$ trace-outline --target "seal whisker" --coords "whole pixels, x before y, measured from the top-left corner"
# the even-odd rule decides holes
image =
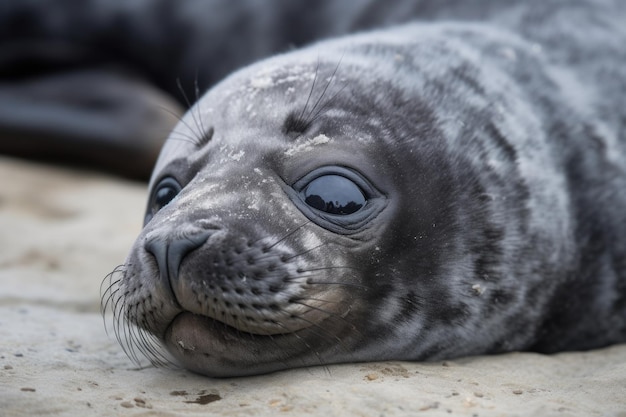
[[[140,354],[148,360],[152,366],[168,367],[176,365],[163,352],[161,343],[156,336],[130,322],[130,320],[125,320],[123,323],[124,330],[121,334],[124,342],[120,341],[123,350],[129,358],[138,366],[143,368],[142,362],[138,355]],[[143,325],[148,324],[144,321]]]
[[[306,329],[315,335],[316,335],[318,339],[323,340],[333,340],[337,343],[335,344],[340,347],[342,351],[350,356],[352,356],[353,353],[348,346],[345,345],[345,341],[340,338],[337,334],[333,334],[318,323],[312,321],[305,318],[301,315],[291,314],[290,317],[303,321],[311,326]],[[313,350],[307,343],[306,347],[310,350]],[[316,353],[316,356],[321,360],[319,353]],[[326,364],[320,361],[320,365],[326,366]],[[331,315],[330,318],[336,318],[335,316]]]
[[[310,248],[306,250],[291,256],[284,259],[288,260],[292,260],[298,257],[302,256],[311,252],[317,249],[327,246],[328,244],[332,244],[332,242],[330,243],[323,243],[314,247]]]
[[[312,221],[308,220],[307,221],[297,226],[293,229],[287,232],[276,240],[276,241],[268,246],[264,246],[264,251],[268,251],[273,248],[278,244],[285,240],[308,224],[312,223],[310,222]],[[252,245],[255,245],[259,243],[265,239],[269,239],[266,237],[264,237],[252,242]]]
[[[134,341],[140,351],[149,361],[153,366],[168,367],[175,366],[174,362],[163,352],[162,345],[160,341],[153,335],[142,329],[136,328],[136,333],[137,337]]]
[[[354,332],[360,333],[355,325],[349,321],[339,314],[335,313],[331,311],[299,301],[294,300],[293,303],[298,304],[325,314],[330,318],[338,319],[342,321],[349,326],[351,331],[356,331]],[[302,300],[306,300],[303,297]]]
[[[187,113],[190,114],[193,121],[195,125],[195,130],[187,123],[183,122],[188,129],[193,133],[197,134],[197,137],[195,138],[194,145],[198,148],[202,147],[202,145],[208,141],[203,138],[205,132],[201,120],[201,116],[195,112],[194,113],[194,108],[182,86],[180,78],[177,78],[176,83],[187,106],[191,110]],[[199,111],[199,105],[196,105],[195,108],[198,113]]]
[[[314,76],[308,96],[304,106],[302,109],[298,118],[298,122],[301,126],[298,127],[299,133],[296,138],[302,134],[305,130],[307,129],[303,127],[306,126],[306,123],[302,123],[303,118],[313,94],[317,80],[318,75],[319,71],[320,63],[319,56],[318,58],[314,74]]]
[[[109,295],[106,298],[106,300],[101,301],[101,313],[104,324],[106,334],[109,335],[109,330],[106,324],[106,313],[107,309],[115,303],[119,297],[119,287],[117,287],[119,280],[113,284],[113,285],[107,289]],[[115,290],[110,290],[114,286],[116,286]],[[113,317],[115,317],[115,313],[112,309]]]
[[[329,285],[343,286],[363,289],[363,290],[367,291],[371,289],[370,287],[364,285],[352,283],[335,282],[329,281],[317,281],[319,282],[311,281],[309,277],[306,282],[306,285],[326,285],[331,286]]]
[[[114,284],[120,281],[121,280],[117,280],[112,285],[112,279],[115,274],[122,273],[127,265],[121,264],[117,266],[103,278],[101,282],[100,287],[101,300],[102,300],[102,296],[107,293]],[[104,287],[106,281],[108,281],[107,289],[103,291],[103,285]]]
[[[133,354],[133,361],[139,366],[141,366],[141,361],[138,357],[137,352],[141,354],[152,364],[154,363],[152,356],[150,353],[150,348],[147,344],[146,340],[143,338],[141,330],[136,326],[127,322],[125,327],[126,327],[128,337],[125,340]]]
[[[197,115],[193,116],[193,107],[191,111],[194,120],[200,132],[196,146],[199,149],[205,146],[212,138],[214,134],[214,129],[212,126],[207,129],[204,124],[201,109],[202,102],[200,100],[201,95],[200,90],[198,83],[198,74],[196,70],[196,75],[194,81],[194,91],[196,98],[195,107]]]
[[[333,339],[343,346],[343,342],[339,336],[330,332],[322,327],[317,323],[313,321],[307,319],[302,316],[304,315],[290,314],[290,318],[294,318],[306,322],[311,326],[306,328],[319,337],[324,338]],[[309,327],[314,327],[322,332],[321,333],[315,330],[313,330]],[[307,313],[302,313],[305,314]]]
[[[202,117],[200,109],[200,104],[199,100],[201,95],[198,83],[198,73],[196,68],[196,75],[194,78],[194,88],[195,100],[197,112],[197,119],[195,116],[194,119],[196,122],[197,126],[200,130],[200,132],[204,132],[206,131],[204,126]]]
[[[137,365],[141,364],[136,351],[136,347],[134,342],[132,324],[127,320],[121,320],[121,317],[115,327],[115,334],[118,341],[123,351],[130,360]]]
[[[304,130],[307,130],[314,120],[318,117],[320,113],[325,107],[328,101],[317,111],[313,117],[311,117],[316,110],[318,106],[322,100],[325,96],[328,89],[334,80],[336,76],[336,74],[343,59],[343,54],[339,60],[329,79],[324,88],[322,92],[309,112],[304,123]],[[319,67],[319,60],[318,62],[318,69]],[[331,99],[337,95],[335,94]],[[317,75],[317,68],[316,73]]]
[[[198,139],[190,135],[182,133],[183,132],[174,131],[169,135],[168,140],[169,141],[177,141],[189,143],[195,145],[193,146],[197,146],[198,140]]]
[[[337,91],[320,107],[316,113],[312,116],[307,125],[307,127],[314,122],[322,115],[324,111],[333,101],[347,86],[348,85],[344,85]]]
[[[117,340],[127,357],[133,362],[139,366],[141,366],[141,361],[137,353],[137,349],[141,347],[136,344],[135,332],[139,330],[131,321],[131,312],[126,303],[120,298],[121,304],[116,303],[115,312],[115,321],[114,332]]]
[[[101,281],[100,288],[101,297],[100,300],[100,311],[103,319],[110,303],[111,303],[113,298],[119,289],[119,283],[122,279],[120,278],[113,281],[113,276],[121,272],[122,272],[120,268],[123,266],[118,266]],[[107,280],[109,281],[105,290],[102,289],[104,285]]]
[[[133,363],[140,364],[140,361],[136,353],[134,344],[132,324],[124,314],[127,310],[122,307],[119,311],[116,322],[115,331],[115,335],[125,354]]]
[[[177,131],[169,132],[170,133],[167,140],[178,140],[187,142],[192,144],[197,145],[200,138],[196,137],[195,136]],[[160,109],[171,115],[177,119],[180,123],[184,125],[192,132],[194,131],[188,123],[184,119],[182,116],[163,106],[159,106]],[[174,137],[174,133],[183,137],[178,138]]]
[[[306,350],[313,353],[316,357],[319,362],[319,365],[326,367],[326,366],[320,355],[318,351],[313,348],[306,340],[296,333],[292,333],[288,328],[281,323],[276,323],[279,327],[283,327],[287,332],[287,333],[292,335],[300,342],[305,346]],[[299,358],[303,365],[306,366],[307,364],[303,358]],[[285,314],[292,316],[292,314],[288,312],[284,311]],[[312,332],[315,334],[319,335],[317,332]],[[295,319],[299,317],[294,315]],[[293,346],[290,342],[289,345]]]
[[[122,280],[122,278],[113,279],[113,277],[124,272],[126,265],[119,265],[102,280],[100,287],[101,298],[100,307],[102,318],[104,323],[105,333],[109,336],[109,330],[106,324],[106,313],[110,308],[113,315],[114,324],[115,324],[116,308],[115,307],[121,298],[119,294],[120,289],[119,285]],[[108,284],[105,290],[103,292],[103,286],[107,280]]]

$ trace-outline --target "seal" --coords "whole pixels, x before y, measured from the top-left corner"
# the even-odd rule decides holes
[[[119,337],[132,358],[144,354],[155,363],[173,361],[195,372],[220,377],[258,374],[296,367],[348,362],[392,360],[431,360],[521,350],[544,352],[590,349],[626,341],[626,95],[624,8],[609,2],[602,3],[524,2],[482,21],[419,22],[333,39],[261,61],[232,74],[209,91],[183,118],[164,146],[152,176],[145,225],[123,266],[112,273],[102,301],[114,309]]]

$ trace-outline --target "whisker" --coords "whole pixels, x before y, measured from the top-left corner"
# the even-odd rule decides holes
[[[339,319],[350,327],[350,330],[360,333],[355,325],[340,315],[331,311],[326,310],[322,308],[311,305],[301,302],[297,301],[293,301],[294,304],[298,304],[313,310],[318,311],[326,315],[330,318]]]
[[[311,222],[310,219],[302,224],[294,228],[293,230],[289,231],[284,235],[280,237],[273,243],[268,246],[265,247],[265,250],[269,250],[271,249],[281,242],[285,240]],[[258,243],[265,239],[268,239],[268,237],[263,237],[253,242],[253,245]]]
[[[113,316],[113,322],[112,329],[116,339],[125,354],[132,362],[141,367],[141,361],[140,356],[147,358],[150,363],[155,366],[165,366],[173,363],[164,353],[160,343],[156,337],[135,325],[130,320],[135,315],[136,307],[130,308],[125,301],[125,295],[122,287],[123,277],[118,277],[119,274],[123,274],[129,265],[119,265],[103,279],[100,286],[101,298],[101,312],[103,316],[105,330],[108,335],[109,330],[106,324],[106,312],[110,310]]]
[[[307,109],[309,103],[314,91],[317,80],[320,64],[319,56],[318,58],[315,71],[314,76],[310,90],[307,99],[303,108],[298,118],[298,120],[302,120],[305,112]]]
[[[359,268],[348,266],[338,266],[332,265],[330,266],[325,266],[317,268],[311,268],[303,269],[299,272],[311,272],[328,270],[339,269],[346,269],[358,271],[360,272],[362,270]]]
[[[308,125],[312,124],[315,121],[322,115],[323,111],[327,109],[328,107],[332,102],[347,86],[348,85],[344,85],[337,91],[333,95],[333,96],[328,99],[311,118],[308,123]]]
[[[287,260],[291,260],[304,255],[322,247],[324,247],[328,245],[328,244],[332,244],[332,242],[330,243],[323,243],[321,244],[306,250],[302,252],[296,254],[285,259]]]
[[[367,286],[359,284],[342,282],[322,281],[315,282],[308,279],[306,282],[306,285],[326,285],[330,286],[332,285],[349,287],[363,289],[361,290],[367,291],[371,290],[371,288]]]
[[[196,129],[191,128],[190,124],[183,122],[190,131],[196,135],[196,140],[194,143],[197,147],[201,146],[203,133],[202,124],[199,120],[199,116],[194,112],[194,108],[182,86],[180,79],[181,78],[177,78],[177,85],[181,93],[188,108]],[[199,107],[196,107],[197,111],[199,111]]]
[[[276,322],[277,326],[284,328],[286,332],[293,336],[300,342],[305,346],[308,351],[313,352],[321,366],[325,366],[323,361],[320,355],[306,340],[296,333],[291,332],[286,326],[280,323]],[[307,364],[303,357],[299,359],[305,367]],[[289,363],[283,362],[286,368],[290,368]],[[291,314],[285,311],[282,312],[286,315],[292,316]]]
[[[141,342],[140,350],[153,366],[167,367],[175,364],[168,356],[164,354],[160,343],[156,337],[150,333],[136,327],[138,338]]]
[[[196,67],[196,72],[194,80],[194,87],[195,101],[196,105],[195,107],[197,110],[197,122],[199,122],[199,126],[200,132],[204,132],[206,131],[204,127],[199,104],[200,96],[200,92],[198,82],[198,70]]]
[[[334,70],[324,88],[322,92],[313,106],[307,117],[309,120],[309,122],[307,122],[307,127],[313,122],[309,119],[321,101],[325,95],[329,87],[332,83],[335,78],[336,74],[343,59],[343,55],[339,60]],[[319,60],[318,62],[318,67],[319,65]]]
[[[197,134],[191,126],[185,121],[183,117],[164,107],[162,107],[163,110],[177,118],[181,124],[185,126],[192,134],[183,133],[179,131],[175,131],[171,132],[166,141],[175,140],[185,141],[197,146],[200,141],[200,137],[193,134]],[[180,135],[181,137],[175,139],[174,135]]]

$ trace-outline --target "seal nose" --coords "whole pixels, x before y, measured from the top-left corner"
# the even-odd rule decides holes
[[[165,288],[172,292],[171,281],[177,279],[180,265],[184,257],[189,253],[204,244],[210,235],[210,231],[202,231],[197,233],[179,236],[174,238],[168,237],[164,238],[161,235],[150,238],[146,238],[144,245],[145,250],[153,255],[157,263],[160,274],[160,278]]]

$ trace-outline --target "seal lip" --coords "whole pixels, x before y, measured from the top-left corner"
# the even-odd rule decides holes
[[[239,330],[214,318],[185,311],[178,314],[171,322],[164,333],[163,339],[165,347],[170,353],[183,367],[209,376],[220,377],[242,376],[274,371],[281,369],[281,364],[286,367],[286,362],[292,359],[300,357],[309,351],[309,345],[302,341],[303,337],[297,334],[302,331],[306,331],[309,327],[289,333],[284,333],[271,335],[255,334]],[[286,356],[279,347],[282,345],[295,346],[299,340],[303,349]]]
[[[301,330],[304,330],[315,325],[311,323],[307,325],[291,332],[287,331],[279,333],[256,333],[249,330],[240,329],[225,322],[207,315],[194,313],[188,310],[183,310],[174,316],[170,323],[165,330],[164,335],[167,336],[172,327],[176,324],[177,320],[185,318],[187,316],[192,316],[196,320],[201,320],[211,327],[210,331],[221,335],[234,334],[239,338],[244,337],[248,337],[256,339],[266,337],[272,339],[287,335],[291,335]]]

